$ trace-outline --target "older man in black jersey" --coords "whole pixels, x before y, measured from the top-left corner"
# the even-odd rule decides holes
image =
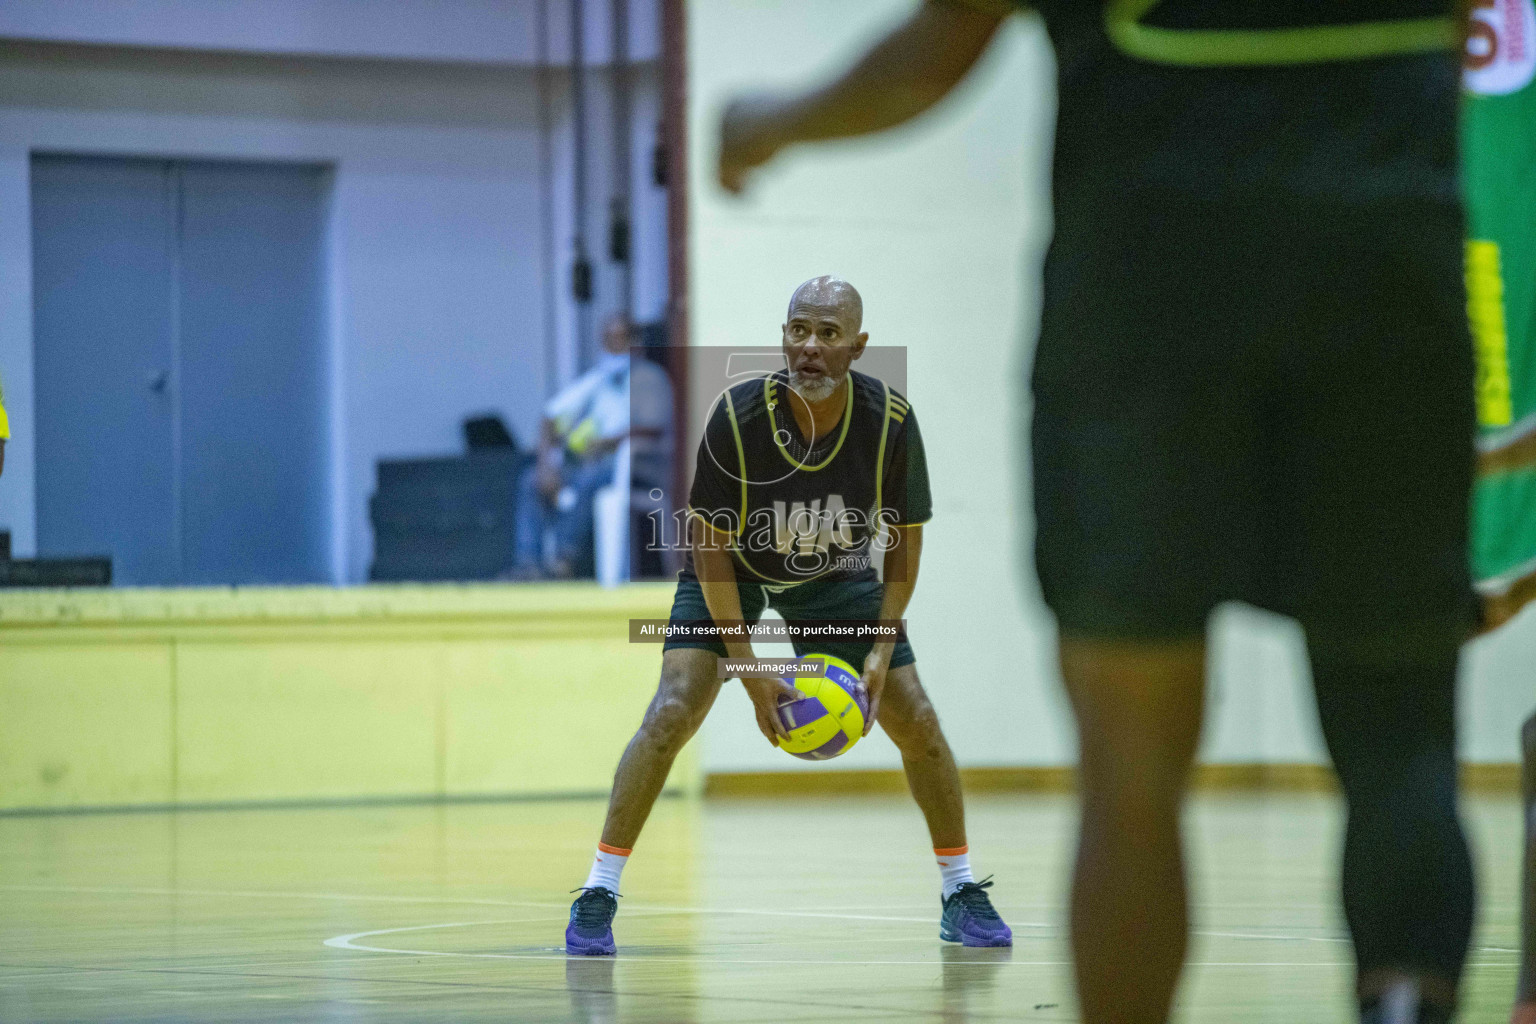
[[[867,345],[861,297],[850,283],[819,276],[794,291],[782,331],[784,370],[730,387],[716,402],[700,444],[690,502],[693,546],[679,580],[670,621],[704,625],[755,622],[769,605],[791,622],[901,620],[916,584],[924,523],[932,516],[926,462],[916,418],[905,398],[882,381],[850,369]],[[971,872],[958,770],[918,676],[911,646],[903,635],[894,641],[817,641],[814,649],[860,666],[869,704],[865,735],[879,722],[899,749],[912,794],[926,818],[941,879],[940,938],[970,946],[1010,946],[1012,934]],[[613,954],[616,948],[612,930],[621,874],[676,755],[699,727],[719,693],[718,658],[752,659],[752,645],[747,639],[670,639],[664,647],[660,687],[621,760],[591,872],[571,910],[566,951],[582,955]],[[778,714],[778,700],[797,693],[780,678],[743,678],[763,736],[776,745],[785,732]],[[871,561],[882,558],[883,581]]]
[[[1036,563],[1043,592],[1061,627],[1061,667],[1079,726],[1083,820],[1072,897],[1072,942],[1084,1022],[1164,1022],[1184,957],[1188,921],[1178,816],[1202,718],[1206,617],[1219,602],[1236,598],[1293,615],[1305,626],[1321,725],[1348,803],[1342,898],[1356,953],[1361,1020],[1402,1024],[1444,1022],[1452,1013],[1472,923],[1474,881],[1456,804],[1455,667],[1475,609],[1467,561],[1467,508],[1471,482],[1472,362],[1461,283],[1462,228],[1455,171],[1460,29],[1448,0],[1033,0],[929,0],[835,81],[803,93],[750,97],[727,108],[721,128],[720,183],[738,191],[754,169],[791,144],[876,132],[912,118],[946,95],[973,66],[1011,10],[1028,5],[1041,13],[1057,54],[1058,98],[1053,185],[1055,238],[1045,264],[1042,327],[1033,370]]]

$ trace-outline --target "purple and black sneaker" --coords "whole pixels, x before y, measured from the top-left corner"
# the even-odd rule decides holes
[[[993,884],[990,876],[982,881],[962,883],[956,891],[942,901],[940,936],[943,941],[960,942],[967,947],[1000,947],[1012,945],[1012,933],[993,906],[985,890]]]
[[[615,955],[616,949],[611,923],[616,913],[618,895],[603,887],[582,888],[581,894],[573,903],[566,935],[566,952],[571,955]]]

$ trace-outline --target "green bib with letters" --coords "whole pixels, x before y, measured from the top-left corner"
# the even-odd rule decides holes
[[[1469,315],[1476,355],[1478,476],[1473,501],[1471,566],[1481,592],[1494,599],[1507,598],[1516,605],[1536,595],[1536,8],[1531,0],[1481,0],[1473,5],[1466,59],[1462,147],[1469,236],[1466,267]]]

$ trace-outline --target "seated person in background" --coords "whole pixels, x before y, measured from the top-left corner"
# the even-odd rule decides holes
[[[635,334],[626,316],[616,314],[603,325],[603,358],[545,404],[537,458],[519,481],[513,579],[572,578],[578,566],[589,561],[593,524],[592,499],[597,490],[614,482],[618,448],[626,438],[630,440],[630,487],[663,487],[672,413],[671,383],[660,366],[629,351]],[[543,565],[543,537],[547,524],[555,527],[556,542],[553,562]]]

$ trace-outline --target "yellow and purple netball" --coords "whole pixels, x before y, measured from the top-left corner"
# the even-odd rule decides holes
[[[780,741],[780,748],[797,757],[810,760],[825,760],[841,755],[853,747],[863,733],[868,708],[867,699],[858,671],[846,661],[831,655],[810,653],[800,660],[819,659],[826,663],[826,676],[798,676],[788,680],[805,696],[801,699],[780,701],[779,713],[789,737]]]

